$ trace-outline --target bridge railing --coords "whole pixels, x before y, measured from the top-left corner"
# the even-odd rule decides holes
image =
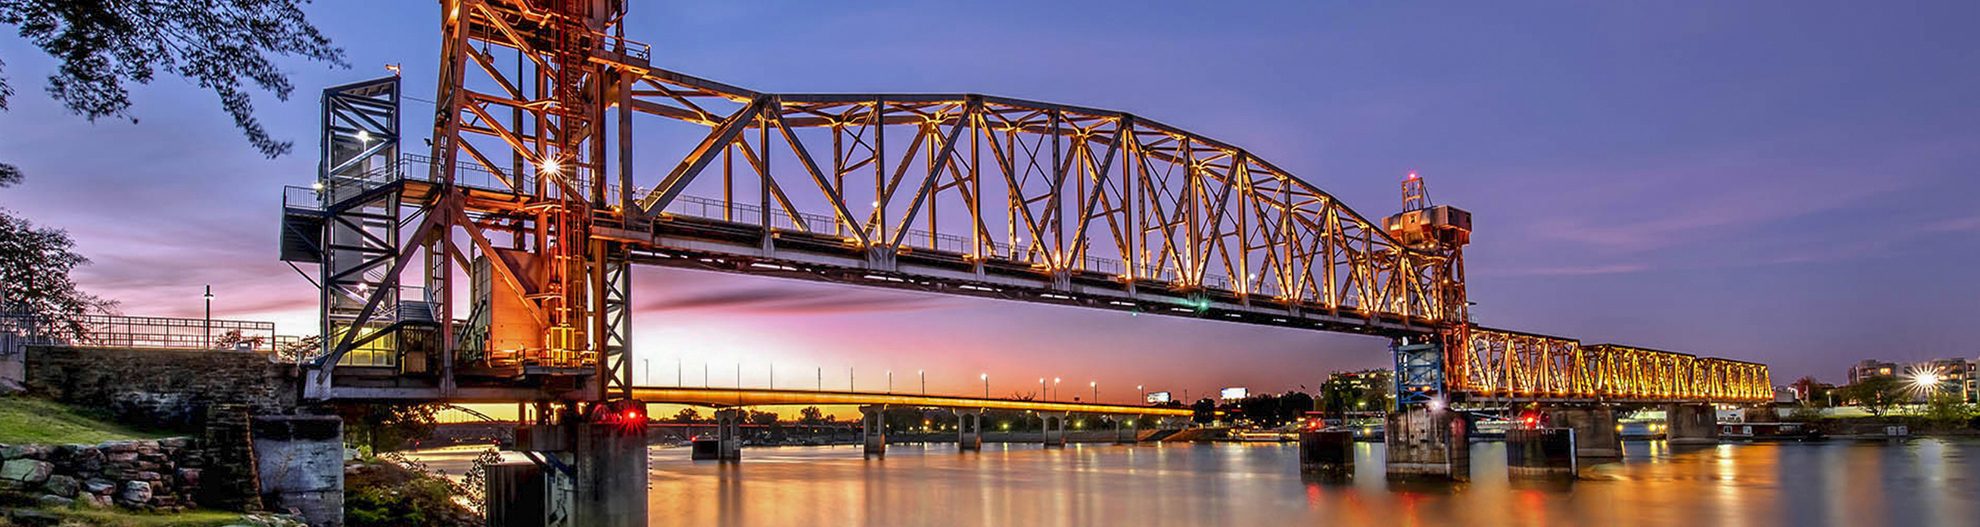
[[[85,315],[56,319],[25,313],[0,313],[0,333],[8,333],[19,346],[61,346],[99,348],[120,348],[238,350],[267,351],[278,342],[274,322],[104,315]]]

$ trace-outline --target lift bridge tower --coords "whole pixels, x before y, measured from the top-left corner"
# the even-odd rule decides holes
[[[1448,359],[1468,345],[1468,303],[1463,272],[1463,249],[1469,243],[1472,226],[1471,212],[1448,205],[1436,205],[1432,202],[1425,181],[1415,172],[1410,172],[1401,184],[1402,211],[1384,219],[1383,228],[1402,245],[1450,263],[1434,267],[1433,283],[1442,284],[1440,303],[1458,310],[1458,323],[1441,328],[1434,338],[1415,339],[1407,338],[1397,339],[1392,346],[1396,364],[1395,377],[1398,407],[1448,401],[1447,376],[1454,375],[1446,366],[1462,366],[1464,361]]]
[[[628,341],[630,276],[627,249],[599,232],[643,228],[643,219],[629,213],[630,116],[624,111],[633,80],[646,71],[649,49],[623,38],[624,0],[441,0],[443,45],[434,115],[416,115],[415,126],[432,125],[429,156],[402,153],[401,79],[395,76],[326,89],[323,96],[321,166],[312,187],[285,189],[282,259],[317,266],[321,292],[321,348],[304,365],[304,397],[312,400],[516,402],[525,422],[516,446],[544,466],[549,490],[547,524],[644,525],[644,407],[631,399]],[[632,492],[636,500],[607,499],[616,489]]]

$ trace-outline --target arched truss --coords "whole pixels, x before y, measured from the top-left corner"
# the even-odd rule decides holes
[[[1113,289],[1109,299],[1146,292],[1183,295],[1184,312],[1210,316],[1211,307],[1230,307],[1234,319],[1254,314],[1316,315],[1378,330],[1424,332],[1462,319],[1463,287],[1458,256],[1403,248],[1371,221],[1316,187],[1240,148],[1128,113],[971,94],[768,94],[655,69],[636,81],[626,104],[638,112],[706,126],[709,131],[654,186],[637,190],[632,206],[654,220],[655,232],[678,248],[711,248],[705,238],[727,232],[731,247],[704,252],[752,257],[753,262],[783,251],[858,256],[834,263],[872,271],[902,271],[906,259],[981,275],[1028,275],[1042,290]],[[1168,311],[1158,304],[1134,309]]]
[[[1471,326],[1467,332],[1469,343],[1451,365],[1452,391],[1472,393],[1474,398],[1512,400],[1543,400],[1582,399],[1612,401],[1674,401],[1765,402],[1774,396],[1766,365],[1610,344],[1584,345],[1572,339]]]

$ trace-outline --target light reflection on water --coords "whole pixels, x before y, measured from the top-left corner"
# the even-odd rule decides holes
[[[1327,482],[1298,473],[1294,445],[1256,444],[1073,445],[1062,450],[1023,445],[986,444],[982,453],[957,453],[951,445],[891,445],[885,459],[863,460],[857,446],[747,449],[742,464],[690,461],[682,448],[652,450],[651,524],[713,526],[1287,525],[1512,525],[1555,526],[1599,525],[1748,526],[1791,525],[1980,525],[1980,442],[1919,439],[1903,443],[1851,442],[1667,446],[1660,442],[1627,442],[1625,462],[1586,467],[1583,480],[1570,483],[1517,482],[1508,480],[1503,442],[1472,444],[1473,481],[1461,484],[1395,484],[1384,479],[1380,444],[1358,443],[1355,476],[1346,482]],[[436,467],[459,473],[457,456],[424,456]]]

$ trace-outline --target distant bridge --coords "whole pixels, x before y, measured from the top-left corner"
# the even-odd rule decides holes
[[[761,389],[659,387],[636,387],[632,391],[634,399],[652,403],[683,404],[723,408],[761,406],[804,405],[844,405],[867,406],[880,405],[906,407],[1020,411],[1063,413],[1188,418],[1194,415],[1191,409],[1142,406],[1040,401],[1019,399],[867,392]]]

